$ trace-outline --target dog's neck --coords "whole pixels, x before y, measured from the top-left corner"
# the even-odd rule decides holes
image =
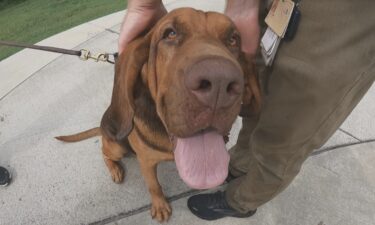
[[[145,143],[154,149],[165,151],[170,151],[171,149],[164,147],[160,143],[169,141],[169,136],[162,122],[157,113],[155,103],[151,96],[151,94],[148,89],[142,81],[138,80],[137,84],[135,86],[134,100],[135,108],[135,120],[140,121],[141,125],[134,123],[134,128],[144,143]]]

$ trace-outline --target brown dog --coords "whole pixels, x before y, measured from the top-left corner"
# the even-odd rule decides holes
[[[103,151],[104,159],[115,183],[120,183],[124,177],[123,167],[118,163],[128,151],[135,151],[141,170],[150,192],[152,202],[151,215],[159,221],[169,220],[171,209],[163,194],[161,187],[157,179],[156,169],[158,162],[175,159],[178,171],[182,179],[193,188],[210,188],[221,184],[227,176],[229,158],[223,138],[229,131],[242,106],[250,105],[253,111],[259,110],[260,100],[260,93],[253,65],[246,61],[240,49],[240,37],[233,24],[224,14],[205,12],[187,8],[172,11],[164,17],[144,36],[133,41],[119,58],[116,64],[114,85],[111,103],[103,116],[100,127],[74,135],[56,138],[65,141],[77,141],[100,134],[102,135]]]

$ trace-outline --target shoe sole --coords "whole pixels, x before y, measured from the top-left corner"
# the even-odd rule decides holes
[[[199,214],[197,214],[197,212],[194,208],[189,205],[188,206],[188,207],[193,214],[199,218],[210,221],[220,219],[226,217],[243,218],[247,218],[253,216],[256,212],[258,210],[254,210],[242,215],[225,215],[220,213],[216,213],[212,216],[203,216]],[[215,215],[217,216],[214,216]]]

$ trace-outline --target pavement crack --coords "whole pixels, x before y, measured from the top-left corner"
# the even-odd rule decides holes
[[[105,30],[111,33],[117,34],[120,35],[120,33],[111,29],[107,28],[105,28]]]
[[[354,143],[350,143],[346,144],[338,145],[331,147],[325,148],[317,151],[311,152],[313,153],[309,155],[312,156],[314,156],[331,151],[341,148],[350,146],[362,144],[375,142],[375,139],[368,139],[370,140],[366,140]]]
[[[356,137],[352,134],[346,131],[341,128],[339,128],[340,131],[355,139],[361,142],[362,141],[364,141]]]
[[[130,210],[131,211],[122,212],[116,215],[110,216],[110,217],[94,222],[88,224],[90,225],[102,225],[117,221],[125,218],[139,214],[148,210],[151,208],[151,204],[147,204],[138,208]],[[200,193],[204,191],[205,190],[192,190],[192,189],[185,192],[180,193],[167,198],[168,202],[172,202],[191,195]]]
[[[319,165],[319,167],[324,169],[325,170],[326,170],[331,173],[338,177],[340,177],[340,174],[336,172],[329,168]]]

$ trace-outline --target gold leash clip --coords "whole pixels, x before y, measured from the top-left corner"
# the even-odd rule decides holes
[[[85,49],[81,49],[81,52],[80,59],[85,61],[89,59],[92,59],[96,61],[97,62],[101,61],[104,62],[108,62],[109,58],[109,54],[107,53],[99,53],[95,55],[90,52],[90,51]]]

